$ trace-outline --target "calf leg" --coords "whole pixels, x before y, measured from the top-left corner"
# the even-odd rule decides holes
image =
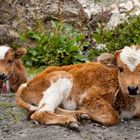
[[[75,122],[76,123],[78,124],[78,122],[74,116],[72,115],[61,115],[54,113],[46,111],[42,112],[38,110],[39,111],[37,111],[31,115],[31,119],[39,122],[42,124],[50,125],[51,124],[57,124],[65,126],[69,126],[70,124]]]
[[[80,110],[66,110],[59,107],[55,109],[55,113],[60,114],[83,114],[87,112]]]
[[[59,111],[60,111],[59,109],[57,110],[56,108],[57,112],[57,113],[59,112],[61,114],[52,113],[54,112],[44,111],[43,112],[40,110],[34,111],[36,112],[31,115],[31,119],[37,121],[42,124],[50,125],[57,124],[67,127],[74,130],[78,132],[80,131],[79,128],[79,122],[77,121],[78,117],[76,116],[78,116],[76,110],[75,112],[73,111],[74,112],[70,111],[72,112],[66,111],[62,111],[61,109],[61,113]]]
[[[83,109],[87,110],[88,112],[88,114],[92,120],[104,125],[109,126],[117,124],[119,120],[119,116],[117,112],[113,109],[110,103],[105,100],[101,98],[97,98],[97,100],[91,101],[92,100],[86,101],[86,102],[82,108]]]
[[[90,118],[87,113],[87,111],[81,110],[66,110],[58,107],[58,108],[55,109],[55,113],[57,114],[64,115],[71,115],[75,117],[78,121],[81,121],[81,119],[90,119]]]
[[[78,123],[76,119],[76,118],[73,113],[66,114],[68,113],[62,114],[56,114],[55,111],[58,106],[60,106],[61,103],[69,97],[72,86],[72,82],[71,79],[67,78],[61,78],[59,79],[53,83],[52,83],[50,87],[46,89],[47,90],[42,93],[44,94],[43,96],[39,103],[38,108],[31,116],[31,119],[40,122],[42,124],[59,124],[65,126],[75,127],[74,130],[77,126],[78,128]]]
[[[87,95],[84,99],[82,104],[81,109],[87,111],[88,113],[88,114],[92,120],[104,125],[113,125],[117,124],[119,120],[119,116],[118,114],[113,108],[111,104],[108,100],[106,100],[102,97],[101,93],[104,93],[104,90],[99,87],[92,87],[87,91]]]

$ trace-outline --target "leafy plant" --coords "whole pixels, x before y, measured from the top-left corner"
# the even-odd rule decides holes
[[[99,50],[95,48],[90,49],[87,53],[87,56],[90,61],[92,61],[98,56],[105,51],[101,50]]]
[[[111,52],[111,53],[117,50],[121,49],[125,46],[128,46],[134,44],[140,44],[140,16],[136,16],[134,17],[130,17],[128,21],[123,23],[122,23],[112,30],[108,30],[103,28],[104,27],[98,27],[97,26],[96,31],[93,32],[92,37],[92,38],[96,40],[96,42],[93,47],[86,39],[85,35],[83,33],[79,32],[71,26],[68,24],[61,22],[56,22],[52,21],[51,28],[47,29],[44,25],[40,24],[37,25],[37,27],[41,27],[41,29],[35,30],[33,29],[29,31],[24,35],[20,35],[22,41],[26,42],[26,44],[30,44],[31,41],[34,45],[34,47],[28,47],[27,50],[27,54],[24,58],[25,64],[28,66],[39,67],[53,65],[66,65],[84,62],[88,60],[94,60],[100,53],[105,52]],[[98,49],[98,44],[102,44],[106,46],[104,49]]]
[[[130,17],[128,22],[125,22],[117,26],[116,27],[115,29],[111,30],[107,30],[100,28],[100,29],[98,28],[93,34],[93,38],[95,38],[97,42],[97,43],[101,43],[106,45],[106,51],[111,52],[113,52],[117,50],[121,49],[125,46],[129,46],[133,44],[140,44],[140,16],[136,16],[134,17]]]
[[[37,32],[32,31],[32,30],[27,32],[26,35],[20,37],[24,42],[28,43],[28,38],[29,38],[36,43],[35,47],[28,48],[27,51],[28,52],[26,56],[25,55],[24,60],[27,66],[34,66],[38,67],[39,66],[58,65],[65,65],[79,63],[84,62],[87,60],[85,56],[82,53],[83,46],[88,45],[88,43],[84,41],[84,37],[85,38],[83,34],[78,32],[71,26],[62,22],[56,22],[52,21],[52,28],[49,32],[44,34],[44,33],[41,34]]]

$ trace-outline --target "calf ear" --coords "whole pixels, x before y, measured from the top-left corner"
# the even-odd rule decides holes
[[[21,48],[17,48],[17,50],[15,52],[15,58],[18,59],[22,57],[26,52],[26,49],[22,47]]]
[[[115,66],[116,65],[115,60],[114,54],[108,53],[102,53],[101,55],[97,57],[97,62],[98,62],[107,66]]]
[[[114,53],[116,66],[118,66],[119,57],[120,57],[121,50],[119,50]]]
[[[116,51],[114,55],[115,55],[115,57],[117,60],[121,52],[121,50],[117,50],[119,51]]]

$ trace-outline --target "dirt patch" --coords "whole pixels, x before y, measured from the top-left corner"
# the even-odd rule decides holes
[[[106,127],[98,124],[94,122],[86,121],[81,124],[80,128],[81,132],[79,133],[73,131],[63,127],[55,125],[49,126],[42,125],[33,123],[34,122],[28,121],[26,119],[26,111],[23,110],[17,107],[15,103],[15,95],[13,94],[8,94],[2,95],[1,93],[0,98],[0,140],[140,140],[140,120],[134,120],[124,121],[120,122],[117,126],[110,127]]]

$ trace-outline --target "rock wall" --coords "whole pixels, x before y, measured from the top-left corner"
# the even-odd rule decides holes
[[[0,21],[0,44],[9,44],[18,39],[18,32],[24,32],[34,26],[36,22],[40,20],[42,22],[47,23],[51,20],[61,20],[57,18],[62,18],[60,19],[77,26],[80,24],[81,16],[83,20],[86,19],[86,13],[82,13],[82,6],[78,1],[74,0],[61,0],[59,5],[58,0],[0,0],[0,14],[1,12]]]
[[[46,24],[47,26],[51,19],[56,20],[63,20],[66,22],[70,23],[76,27],[78,28],[82,28],[83,26],[90,25],[90,27],[95,26],[98,21],[102,17],[108,18],[108,22],[106,26],[108,28],[112,28],[118,24],[121,20],[126,18],[127,20],[127,16],[123,14],[125,13],[124,12],[132,10],[136,12],[139,14],[140,5],[139,0],[115,0],[115,4],[114,5],[114,0],[107,0],[109,1],[103,0],[51,0],[0,0],[0,14],[1,12],[0,19],[0,44],[11,44],[12,42],[19,41],[18,33],[22,33],[31,28],[33,28],[36,23],[36,22],[40,21]]]

